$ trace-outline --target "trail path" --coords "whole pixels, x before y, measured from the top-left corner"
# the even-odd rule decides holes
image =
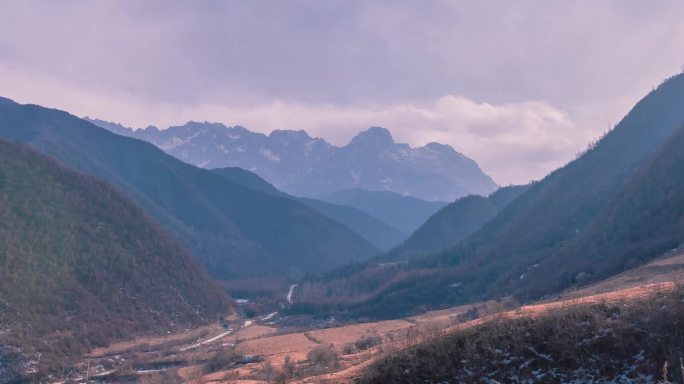
[[[182,348],[181,347],[180,351],[185,351],[197,348],[203,345],[209,344],[214,342],[232,333],[233,331],[234,330],[229,330],[211,338]]]

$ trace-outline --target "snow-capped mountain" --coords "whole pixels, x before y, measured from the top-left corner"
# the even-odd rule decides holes
[[[345,146],[337,147],[319,138],[313,138],[304,131],[277,130],[268,135],[253,132],[241,126],[228,127],[220,123],[194,122],[161,130],[155,127],[135,130],[101,120],[85,119],[115,133],[149,141],[170,154],[184,161],[204,168],[239,167],[252,171],[285,192],[300,196],[323,196],[343,189],[358,188],[369,190],[385,190],[433,201],[450,201],[468,194],[486,195],[495,190],[497,186],[492,179],[483,172],[476,163],[447,145],[432,143],[414,149],[407,144],[396,143],[386,128],[374,127],[360,133]]]

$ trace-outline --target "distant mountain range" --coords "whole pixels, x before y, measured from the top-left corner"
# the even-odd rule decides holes
[[[569,287],[587,284],[640,265],[684,243],[684,150],[684,73],[668,79],[639,102],[616,127],[574,160],[531,186],[471,234],[447,249],[436,253],[420,255],[398,268],[372,263],[344,269],[327,275],[325,292],[329,299],[339,291],[347,304],[349,289],[356,289],[363,301],[344,306],[346,311],[352,311],[358,316],[393,317],[426,309],[467,303],[512,295],[522,300],[536,299]],[[450,232],[459,238],[460,226],[447,229],[456,222],[448,219],[439,225],[439,212],[425,224],[434,227],[429,235]],[[435,246],[446,237],[440,234],[435,240]],[[357,288],[363,286],[371,287],[362,292]]]
[[[0,102],[0,137],[21,142],[60,161],[73,169],[106,181],[133,200],[161,225],[196,257],[213,277],[220,279],[254,276],[297,274],[323,270],[349,262],[365,260],[378,253],[379,249],[347,227],[293,199],[256,191],[235,183],[213,172],[187,164],[165,153],[150,143],[114,134],[65,112],[33,105],[22,105],[3,98]]]
[[[53,160],[19,144],[0,140],[0,330],[0,357],[7,346],[20,348],[22,354],[44,366],[55,369],[65,363],[72,364],[84,353],[94,348],[142,334],[159,333],[214,321],[219,316],[234,313],[231,301],[190,255],[158,226],[137,206],[108,185],[91,177],[78,174]],[[0,360],[0,378],[5,377],[6,361]],[[8,382],[30,382],[14,378]],[[24,372],[29,366],[18,369]]]
[[[497,188],[495,182],[481,170],[476,163],[447,145],[431,143],[419,148],[412,148],[406,144],[395,143],[389,131],[384,128],[374,127],[360,133],[345,146],[337,147],[319,138],[313,138],[303,131],[277,130],[268,135],[253,132],[241,126],[229,127],[216,123],[189,122],[182,126],[176,126],[161,130],[155,127],[134,130],[121,125],[96,119],[84,119],[118,134],[138,138],[152,143],[168,153],[185,162],[205,168],[239,167],[254,172],[281,190],[293,195],[308,197],[322,197],[341,190],[357,188],[374,191],[390,191],[431,201],[452,201],[459,197],[470,194],[487,195]]]

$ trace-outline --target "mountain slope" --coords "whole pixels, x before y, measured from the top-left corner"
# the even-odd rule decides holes
[[[358,209],[349,206],[333,204],[318,200],[307,198],[297,198],[280,191],[254,173],[235,167],[213,169],[212,171],[235,183],[261,192],[293,199],[326,216],[344,225],[382,251],[387,250],[403,241],[407,235],[376,218]]]
[[[399,244],[408,236],[403,232],[384,222],[356,208],[342,205],[333,204],[314,199],[306,198],[297,198],[301,203],[334,220],[345,225],[382,251],[386,251]]]
[[[452,201],[458,197],[470,194],[486,195],[496,189],[496,184],[480,170],[475,162],[446,145],[431,143],[424,147],[412,148],[405,144],[395,143],[387,129],[375,127],[360,133],[346,146],[336,147],[318,138],[313,138],[303,131],[277,130],[268,135],[252,132],[241,126],[227,127],[221,124],[193,122],[163,130],[152,127],[135,130],[116,124],[96,119],[87,119],[95,124],[116,133],[149,141],[170,154],[186,162],[205,168],[239,167],[256,173],[281,190],[297,196],[313,197],[326,195],[342,189],[357,188],[372,190],[387,190],[432,201]]]
[[[438,252],[453,246],[480,228],[497,214],[503,208],[525,191],[530,186],[512,186],[502,188],[487,197],[473,195],[461,198],[443,208],[433,215],[404,242],[399,246],[390,251],[383,259],[392,260],[405,260],[432,253]]]
[[[577,239],[599,218],[602,211],[617,199],[631,176],[653,156],[676,128],[684,123],[684,75],[678,75],[668,80],[640,101],[617,126],[582,156],[538,182],[501,212],[480,230],[452,249],[422,262],[422,267],[440,267],[442,277],[418,284],[410,295],[429,297],[432,303],[451,304],[487,297],[503,296],[512,293],[527,297],[554,290],[573,284],[585,282],[581,274],[565,280],[551,282],[547,280],[528,283],[525,275],[536,268],[559,271],[570,270],[579,263],[595,263],[594,255],[583,252],[572,253],[572,257],[558,259],[556,255]],[[597,279],[618,271],[620,267],[603,268],[595,267],[591,279]],[[448,285],[455,281],[459,282],[459,288],[455,291]],[[384,297],[392,301],[402,301],[400,293],[396,298]]]
[[[184,163],[166,154],[151,144],[114,134],[64,112],[33,105],[3,104],[0,108],[0,136],[22,142],[61,161],[76,170],[102,178],[133,199],[194,254],[214,277],[222,279],[237,277],[314,271],[369,257],[378,250],[347,228],[295,201],[254,191],[233,183],[211,172]]]
[[[514,295],[523,300],[534,299],[570,286],[583,284],[606,277],[654,257],[678,241],[673,235],[664,236],[627,219],[634,218],[653,221],[652,212],[660,212],[656,206],[649,208],[635,197],[630,200],[622,196],[623,192],[656,155],[663,145],[684,122],[684,73],[667,80],[641,100],[615,128],[582,155],[532,186],[473,234],[446,251],[418,259],[393,269],[366,268],[355,274],[373,282],[374,291],[363,292],[362,301],[350,305],[357,316],[396,316],[429,308],[440,307]],[[674,180],[669,180],[669,188],[640,195],[639,199],[655,198],[678,199]],[[342,298],[350,289],[341,282],[355,281],[348,274],[335,281],[326,281],[327,286],[339,286]],[[660,231],[678,233],[678,219],[676,215],[666,221],[666,228],[655,225]],[[623,239],[624,244],[607,240],[586,242],[586,236],[600,239],[607,234]],[[623,205],[611,215],[611,207],[622,199],[626,199]],[[627,232],[622,226],[638,228]],[[677,166],[672,166],[668,172],[677,172]],[[327,294],[332,298],[337,293],[333,291]],[[650,191],[648,183],[642,189]],[[639,242],[629,244],[634,237]]]
[[[323,196],[344,189],[357,188],[369,190],[390,191],[403,195],[413,196],[430,201],[449,201],[468,194],[488,194],[496,189],[496,184],[486,175],[480,169],[474,161],[455,151],[452,147],[435,143],[430,143],[424,147],[412,148],[406,144],[395,143],[389,131],[384,128],[372,127],[353,138],[349,144],[334,152],[332,156],[312,169],[297,187],[292,189],[292,193],[301,195],[309,193],[315,196]]]
[[[350,189],[340,190],[321,198],[324,200],[336,204],[353,206],[381,220],[406,233],[412,233],[425,222],[428,218],[446,205],[444,202],[430,202],[410,196],[405,196],[389,191],[370,191],[356,188],[358,189]]]
[[[196,261],[137,207],[109,186],[91,177],[80,175],[46,157],[18,144],[0,140],[0,304],[0,344],[18,347],[33,360],[38,352],[43,354],[41,362],[48,366],[57,367],[55,359],[68,355],[75,358],[95,346],[102,346],[111,341],[131,337],[142,332],[159,332],[182,325],[202,323],[215,320],[217,315],[228,314],[232,311],[228,298],[209,278]]]
[[[565,383],[673,383],[680,382],[684,373],[679,355],[684,336],[679,330],[684,311],[682,290],[672,292],[652,293],[646,297],[623,297],[618,302],[607,294],[602,303],[551,303],[553,307],[544,309],[542,305],[527,307],[536,309],[536,313],[526,313],[525,309],[481,318],[441,332],[427,329],[424,341],[382,358],[368,366],[355,382],[360,384],[459,383],[524,383],[528,384]],[[648,293],[643,290],[636,295]],[[613,292],[618,295],[628,292]]]
[[[537,268],[530,272],[525,280],[528,289],[535,289],[537,285],[554,287],[580,280],[592,281],[602,276],[617,273],[640,265],[657,256],[681,246],[684,242],[684,171],[684,126],[682,126],[649,161],[630,178],[617,198],[603,210],[598,218],[572,242],[563,247]],[[562,271],[551,267],[560,264],[567,265]],[[578,254],[583,254],[582,259],[574,256]]]
[[[224,168],[218,168],[210,170],[213,172],[236,184],[238,184],[250,189],[276,196],[286,197],[290,197],[289,195],[279,190],[274,186],[256,174],[250,171],[237,167],[228,167]]]

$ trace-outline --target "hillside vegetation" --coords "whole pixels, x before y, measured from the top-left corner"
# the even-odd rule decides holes
[[[406,264],[383,266],[375,264],[358,265],[325,282],[326,297],[301,304],[301,309],[329,307],[330,297],[345,297],[350,291],[350,286],[371,288],[335,307],[355,316],[384,317],[399,316],[424,310],[513,295],[522,300],[535,299],[571,286],[587,284],[643,263],[677,246],[683,241],[681,171],[684,167],[681,155],[681,128],[684,123],[684,73],[667,80],[638,103],[617,126],[576,159],[533,185],[478,230],[448,250],[416,259]],[[318,307],[316,301],[327,303]]]
[[[451,281],[461,281],[463,290],[456,295],[467,298],[515,293],[523,298],[532,298],[573,285],[595,281],[658,256],[667,250],[660,247],[642,249],[630,254],[621,252],[622,239],[613,238],[605,243],[601,254],[588,252],[581,245],[587,237],[608,235],[612,229],[623,225],[609,217],[611,208],[624,198],[625,186],[631,184],[629,188],[644,196],[648,195],[650,203],[666,209],[671,202],[652,193],[654,187],[650,180],[640,177],[658,156],[669,157],[666,143],[684,122],[684,74],[667,81],[639,102],[617,126],[581,157],[543,179],[505,209],[479,231],[452,249],[427,261],[425,265],[453,266],[455,270],[447,277]],[[678,177],[684,163],[663,169],[661,181],[664,188]],[[622,214],[635,218],[656,207],[645,208],[641,202],[633,201]],[[644,229],[639,235],[642,241],[650,241],[654,233]],[[676,225],[676,219],[655,224],[651,219],[649,225]],[[679,240],[671,237],[669,245],[674,248]],[[588,264],[593,264],[592,270],[577,269]],[[608,250],[612,256],[601,262]],[[445,293],[446,283],[438,290]],[[541,277],[552,272],[551,279]],[[672,198],[677,195],[676,189],[672,189]],[[434,293],[432,288],[424,287]]]
[[[142,207],[197,258],[214,278],[224,279],[239,277],[293,274],[330,268],[352,261],[365,260],[379,250],[344,226],[291,199],[261,193],[231,182],[209,171],[186,164],[166,154],[152,144],[114,134],[64,112],[33,105],[21,105],[8,101],[0,104],[0,136],[21,142],[62,162],[73,169],[103,179],[134,200]]]
[[[684,296],[681,291],[636,302],[590,305],[558,310],[537,318],[495,319],[477,327],[446,333],[437,333],[427,341],[379,361],[368,368],[356,383],[360,384],[385,383],[457,383],[473,382],[496,383],[637,383],[682,382],[681,359],[683,354],[684,334],[681,330],[684,316]]]
[[[232,305],[224,293],[208,277],[195,260],[138,208],[109,186],[91,177],[80,175],[25,147],[0,140],[0,355],[4,348],[17,347],[26,358],[37,361],[39,353],[41,366],[56,368],[65,363],[75,363],[80,356],[91,348],[144,333],[162,333],[167,330],[215,321],[217,317],[232,313]]]
[[[493,218],[497,213],[512,201],[527,190],[529,186],[512,186],[501,188],[487,197],[472,195],[461,198],[441,209],[433,215],[422,225],[405,241],[386,255],[382,260],[407,260],[444,250],[453,246],[482,227],[487,222]]]
[[[680,247],[684,240],[684,149],[684,125],[670,137],[663,147],[630,177],[617,197],[603,209],[597,219],[570,243],[560,249],[526,276],[526,289],[530,289],[533,295],[542,293],[533,291],[538,287],[556,289],[578,280],[593,280],[598,276],[608,276],[643,264],[655,257]],[[560,264],[566,266],[562,271],[553,266]]]

